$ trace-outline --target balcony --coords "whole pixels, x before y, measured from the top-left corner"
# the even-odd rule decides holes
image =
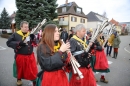
[[[59,21],[59,25],[67,26],[68,25],[68,21]]]

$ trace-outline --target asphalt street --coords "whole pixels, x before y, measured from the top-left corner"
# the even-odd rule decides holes
[[[97,85],[100,86],[130,86],[130,59],[129,61],[130,57],[130,45],[129,47],[130,41],[130,36],[120,36],[121,42],[119,50],[119,53],[117,59],[115,59],[109,56],[107,57],[110,69],[110,73],[106,74],[106,78],[109,82],[108,84],[100,82],[101,81],[97,82]],[[6,43],[7,39],[3,38],[0,37],[0,86],[16,86],[16,78],[14,78],[12,74],[13,74],[12,69],[13,69],[14,55],[13,49],[10,48],[6,46]],[[23,80],[23,85],[21,86],[29,86],[30,82],[31,81],[25,80]],[[100,80],[100,73],[96,73],[96,75],[95,75],[98,80]],[[36,49],[34,49],[34,52],[36,52]],[[38,65],[38,67],[40,71],[40,67]],[[113,50],[112,53],[113,55]]]

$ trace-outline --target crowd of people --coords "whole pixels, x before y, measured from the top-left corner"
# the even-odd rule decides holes
[[[21,30],[20,30],[15,33],[11,35],[7,42],[6,42],[8,47],[10,47],[15,50],[13,51],[15,52],[13,68],[13,76],[18,79],[16,84],[19,86],[22,85],[22,79],[24,79],[29,80],[33,82],[33,86],[96,86],[96,82],[98,82],[98,78],[96,80],[95,73],[100,71],[101,75],[100,81],[104,83],[108,83],[108,80],[106,80],[105,75],[110,72],[109,65],[108,66],[107,56],[111,56],[112,47],[113,49],[113,58],[117,59],[118,51],[119,46],[121,41],[117,32],[115,31],[110,37],[107,41],[106,45],[104,46],[105,38],[101,32],[100,34],[94,42],[89,41],[91,38],[92,34],[92,30],[87,31],[86,27],[82,24],[78,24],[73,30],[69,30],[69,35],[65,28],[60,34],[58,27],[54,24],[50,24],[46,25],[43,32],[39,32],[38,39],[39,40],[37,43],[37,39],[35,35],[29,33],[29,24],[27,21],[23,21],[20,25]],[[70,61],[70,57],[67,52],[71,52],[73,56],[73,52],[85,50],[88,46],[90,46],[90,50],[88,52],[84,52],[74,57],[75,61],[77,61],[80,65],[79,69],[83,75],[83,78],[80,78],[79,75],[74,73],[73,66]],[[33,50],[34,46],[35,48],[37,45],[37,57],[35,57]],[[40,65],[41,70],[39,73],[38,70],[37,63]],[[68,79],[65,73],[69,73],[69,81]],[[105,54],[105,47],[106,47],[107,52]]]

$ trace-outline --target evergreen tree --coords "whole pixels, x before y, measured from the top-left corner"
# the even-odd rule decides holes
[[[4,8],[1,14],[0,23],[1,23],[0,26],[1,29],[10,29],[11,22],[8,14],[5,8]]]
[[[2,25],[1,16],[0,17],[0,29],[2,29]]]
[[[51,21],[55,18],[57,18],[57,13],[55,13],[56,8],[57,6],[56,1],[58,0],[16,0],[16,6],[18,10],[17,9],[15,21],[16,21],[16,27],[19,28],[20,28],[19,26],[21,21],[28,21],[29,23],[29,28],[32,29],[37,26],[37,24],[41,22],[42,20],[46,18],[47,20],[47,22],[53,22]]]
[[[57,0],[44,0],[44,3],[43,1],[45,11],[44,12],[45,15],[47,20],[48,20],[48,23],[52,23],[56,24],[57,23],[52,20],[56,18],[57,18],[56,7],[59,5],[57,4],[56,3]]]

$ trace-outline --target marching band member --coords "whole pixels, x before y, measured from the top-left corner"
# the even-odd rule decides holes
[[[29,35],[29,27],[28,29],[29,25],[28,22],[24,21],[20,23],[20,28],[22,29],[18,31],[10,36],[7,42],[7,46],[13,48],[15,53],[15,60],[13,66],[13,76],[17,78],[17,85],[22,85],[22,83],[21,79],[32,80],[33,82],[33,86],[35,86],[36,83],[35,80],[37,77],[37,75],[38,71],[36,62],[35,57],[33,51],[33,46],[35,43],[34,44],[35,40],[35,37],[32,33],[30,36],[30,40],[26,43],[28,44],[24,43],[24,41]]]
[[[94,72],[100,72],[101,74],[101,76],[100,81],[105,83],[109,83],[108,82],[105,78],[105,74],[109,72],[110,72],[108,64],[108,61],[104,51],[104,46],[103,45],[104,41],[104,37],[102,36],[102,32],[97,38],[97,40],[95,40],[95,41],[91,47],[91,51],[92,55],[91,60],[91,65]],[[95,77],[96,81],[99,81],[96,79]]]
[[[89,56],[90,57],[87,52],[85,52],[76,56],[75,57],[75,58],[81,66],[80,65],[79,69],[82,73],[84,77],[85,78],[80,79],[78,75],[79,74],[74,74],[74,71],[72,71],[72,77],[70,81],[70,86],[96,86],[96,82],[94,76],[94,75],[90,66],[90,60]],[[85,50],[87,47],[85,35],[86,33],[86,29],[84,25],[80,24],[78,25],[77,25],[73,31],[74,31],[75,35],[72,35],[74,36],[70,39],[71,51],[73,53],[77,51]],[[92,43],[88,44],[91,45],[92,45]]]
[[[37,54],[38,61],[40,66],[42,70],[43,71],[39,72],[37,81],[37,85],[35,86],[69,86],[69,83],[65,72],[63,68],[65,65],[64,61],[65,62],[67,58],[67,54],[66,51],[69,50],[70,46],[69,42],[65,43],[67,44],[61,42],[60,38],[60,34],[58,29],[56,25],[52,24],[48,24],[44,29],[41,40],[40,44],[38,45]]]

